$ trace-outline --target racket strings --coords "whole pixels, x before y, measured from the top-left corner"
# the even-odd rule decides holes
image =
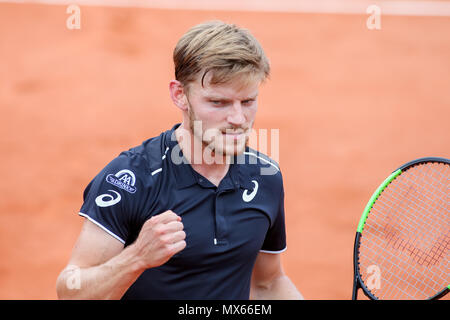
[[[442,250],[436,250],[437,247],[444,247],[446,246],[441,246],[442,242],[441,240],[446,238],[442,236],[436,240],[437,239],[433,239],[433,243],[432,247],[429,251],[432,253],[437,251],[438,255],[434,257],[427,252],[418,248],[417,241],[417,237],[411,239],[411,236],[409,234],[409,242],[405,243],[404,236],[398,235],[390,239],[388,239],[391,245],[396,249],[400,248],[407,249],[410,253],[413,258],[420,264],[426,263],[428,265],[436,263],[440,259],[439,256],[442,256]],[[425,225],[428,229],[431,225]],[[433,234],[437,234],[435,231]],[[415,241],[417,243],[411,243]],[[437,243],[440,246],[436,246]],[[419,235],[420,233],[415,232]],[[391,241],[394,239],[396,241]]]
[[[426,242],[421,246],[428,247],[432,245],[429,251],[438,253],[439,258],[446,246],[441,244],[448,244],[448,229],[444,235],[445,230],[437,230],[435,226],[445,226],[445,224],[438,215],[434,215],[437,223],[432,224],[428,222],[427,216],[419,213],[426,212],[430,216],[433,210],[444,210],[444,207],[434,208],[428,208],[419,205],[418,208],[408,204],[401,209],[393,210],[401,214],[396,216],[397,220],[404,218],[408,228],[404,232],[400,233],[394,226],[396,224],[386,224],[385,234],[389,244],[390,242],[395,249],[401,248],[410,251],[411,254],[419,258],[419,264],[427,262],[428,264],[439,261],[435,257],[435,255],[431,255],[423,250],[419,249],[420,242]],[[410,224],[411,219],[404,215],[404,210],[413,210],[416,215],[420,220],[416,220],[422,222],[422,226],[416,224],[414,226]],[[421,238],[420,240],[419,235],[427,236],[428,235],[438,235],[438,240],[429,238],[427,239]],[[420,257],[425,256],[432,259],[425,260],[424,262]],[[382,200],[380,202],[392,209],[392,207]],[[392,196],[395,201],[399,202],[399,199],[394,196]],[[397,186],[403,191],[406,191],[398,185]],[[408,240],[405,242],[405,235]],[[430,199],[429,203],[434,200]],[[428,232],[423,232],[427,229]]]
[[[368,286],[368,288],[380,298],[393,299],[400,299],[405,298],[399,294],[414,299],[425,299],[429,296],[423,294],[423,292],[436,292],[442,289],[442,280],[447,276],[448,272],[443,271],[437,272],[435,276],[430,278],[426,281],[420,280],[426,278],[424,271],[410,265],[395,257],[390,257],[391,261],[386,258],[373,258],[369,255],[376,257],[379,253],[376,248],[366,247],[365,249],[370,253],[362,258],[360,265],[369,267],[374,265],[383,266],[384,291],[376,291],[382,287]],[[365,283],[370,276],[367,271],[365,276],[362,271],[362,278]],[[397,289],[396,295],[391,293]],[[379,247],[378,250],[383,250],[383,247]],[[409,288],[409,290],[404,290],[403,287]],[[402,283],[406,285],[401,286]],[[448,270],[448,265],[446,269]]]
[[[408,245],[403,246],[406,248],[408,248]],[[400,246],[402,246],[401,243]],[[396,237],[399,238],[401,237]],[[395,245],[394,246],[395,248]]]
[[[432,193],[429,192],[430,189],[424,188],[422,193],[428,201],[424,201],[419,197],[417,197],[420,203],[418,208],[411,208],[423,224],[423,227],[429,231],[424,233],[414,230],[416,237],[420,234],[435,236],[438,239],[428,238],[423,247],[430,248],[428,253],[420,249],[415,246],[414,256],[419,258],[423,255],[430,258],[436,263],[442,256],[442,253],[448,245],[449,240],[448,215],[445,215],[446,210],[443,199],[447,198],[447,206],[448,204],[448,192],[444,192],[444,185],[442,182],[443,177],[442,174],[438,185],[434,188]],[[426,166],[421,166],[422,170],[428,170],[427,175],[419,181],[410,179],[411,175],[405,175],[405,180],[411,183],[419,184],[424,183],[430,187],[433,186],[428,184],[426,177],[434,179],[434,175],[428,172],[433,168]],[[417,262],[421,264],[425,262],[431,263],[431,261],[424,261],[420,258]],[[405,181],[401,181],[404,186],[407,187]],[[438,255],[431,255],[434,251]],[[423,215],[419,214],[423,211]]]
[[[381,280],[369,289],[379,298],[392,299],[423,299],[433,295],[441,290],[449,284],[449,263],[448,252],[450,240],[449,201],[449,166],[441,163],[428,163],[415,166],[398,176],[382,193],[374,204],[367,219],[361,238],[360,249],[360,273],[363,281],[369,284],[375,275],[367,271],[372,266],[377,266],[380,272]]]
[[[419,294],[426,291],[435,292],[442,288],[442,281],[447,275],[449,271],[436,272],[436,276],[428,279],[430,281],[420,281],[420,279],[426,277],[424,271],[404,262],[396,257],[380,256],[380,251],[382,252],[384,247],[376,244],[375,248],[366,246],[362,243],[363,250],[366,250],[365,254],[361,259],[360,266],[372,266],[374,265],[383,266],[383,280],[391,286],[378,294],[378,297],[391,299],[402,298],[398,295],[401,293],[410,298],[421,299],[429,297]],[[407,283],[411,290],[406,291],[400,286],[401,282]],[[369,275],[362,272],[362,276],[364,283],[369,277]],[[391,293],[394,289],[398,291],[396,295],[391,295]],[[368,288],[376,292],[376,288]],[[448,265],[446,269],[448,270]]]
[[[438,254],[446,247],[441,245],[444,242],[448,242],[448,231],[446,235],[440,236],[441,240],[431,239],[418,239],[419,235],[439,234],[443,231],[436,230],[434,226],[427,222],[427,218],[420,215],[420,209],[426,211],[430,214],[432,213],[424,207],[420,207],[419,211],[415,208],[408,204],[405,209],[414,211],[424,224],[422,225],[411,225],[407,215],[405,217],[403,209],[394,208],[386,202],[393,202],[394,199],[399,204],[399,199],[392,195],[392,199],[380,200],[380,203],[384,206],[399,214],[395,216],[400,224],[403,220],[407,226],[407,229],[403,229],[404,231],[400,232],[395,223],[388,221],[393,217],[391,216],[386,217],[387,222],[384,230],[388,243],[397,249],[399,248],[407,250],[416,257],[427,256],[433,260],[427,259],[428,264],[435,262],[438,260],[426,252],[418,248],[419,241],[426,242],[423,246],[428,246],[431,244],[430,252],[437,252]],[[423,228],[429,228],[429,232],[425,233]],[[425,261],[420,261],[419,263],[423,263]],[[442,250],[436,249],[441,248]]]

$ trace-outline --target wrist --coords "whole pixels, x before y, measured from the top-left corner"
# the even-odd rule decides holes
[[[144,271],[147,269],[142,258],[141,257],[135,245],[133,244],[128,246],[122,251],[121,258],[122,263],[130,273],[134,274],[139,275]]]

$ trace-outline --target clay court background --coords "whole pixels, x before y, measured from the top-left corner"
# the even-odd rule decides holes
[[[366,26],[367,14],[323,14],[122,8],[81,6],[81,30],[68,30],[66,6],[0,3],[0,169],[0,299],[56,299],[55,280],[67,261],[83,221],[77,214],[82,202],[82,192],[94,175],[116,155],[169,128],[181,119],[168,94],[168,81],[173,78],[172,51],[177,39],[190,27],[205,20],[220,19],[249,28],[263,45],[272,65],[271,79],[261,90],[256,128],[280,129],[280,162],[285,182],[288,249],[282,256],[285,270],[307,299],[350,299],[352,283],[352,255],[354,235],[360,215],[371,194],[388,173],[407,161],[424,156],[450,156],[449,122],[450,118],[450,18],[382,15],[381,30],[369,30]]]

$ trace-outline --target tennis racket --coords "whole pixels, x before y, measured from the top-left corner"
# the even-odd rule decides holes
[[[362,289],[365,295],[371,299],[403,300],[418,299],[439,299],[448,293],[450,288],[449,252],[450,234],[450,159],[432,157],[414,160],[394,171],[378,188],[368,202],[358,224],[354,246],[354,279],[352,299],[357,300],[358,290]]]

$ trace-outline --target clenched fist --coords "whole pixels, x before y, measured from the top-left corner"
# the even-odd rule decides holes
[[[180,217],[170,210],[168,210],[151,218],[145,222],[136,240],[133,244],[138,256],[145,268],[152,268],[157,267],[165,263],[174,255],[182,250],[186,247],[184,227]]]

